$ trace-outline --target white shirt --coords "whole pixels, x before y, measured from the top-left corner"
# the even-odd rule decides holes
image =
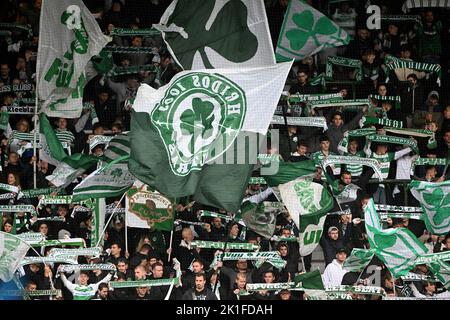
[[[328,264],[322,276],[324,285],[325,287],[342,285],[341,284],[344,275],[348,272],[347,270],[343,269],[343,264],[341,264],[335,259],[329,264]]]

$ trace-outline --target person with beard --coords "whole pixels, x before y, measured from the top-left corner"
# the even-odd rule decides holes
[[[213,292],[206,286],[207,282],[207,279],[205,274],[204,273],[200,273],[195,275],[195,288],[188,289],[184,294],[182,297],[182,300],[217,300],[217,298]]]

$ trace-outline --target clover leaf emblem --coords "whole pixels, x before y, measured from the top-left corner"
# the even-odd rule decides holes
[[[442,224],[445,219],[449,217],[450,194],[444,194],[443,188],[437,188],[431,193],[424,193],[423,198],[426,204],[429,206],[436,208],[436,213],[433,218],[433,222],[438,225]]]

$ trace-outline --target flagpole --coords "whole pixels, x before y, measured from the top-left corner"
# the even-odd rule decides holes
[[[172,249],[173,237],[174,232],[173,231],[173,226],[172,229],[170,237],[170,241],[169,248],[170,250],[168,256],[168,262],[170,262],[171,254],[172,250],[170,249]]]
[[[226,236],[226,240],[224,246],[223,251],[219,260],[223,262],[223,258],[225,254],[229,240],[229,234],[231,230],[231,227],[229,231],[228,229],[228,232]],[[220,273],[221,267],[217,269],[217,279],[214,286],[213,292],[216,292],[217,287],[219,280]],[[235,215],[234,213],[231,221],[233,221],[234,223]]]
[[[35,99],[34,122],[34,126],[33,157],[36,159],[33,162],[33,183],[35,190],[37,187],[37,181],[36,146],[37,140],[38,120],[39,93],[39,71],[40,63],[39,65],[40,60],[39,55],[40,57],[41,41],[42,37],[41,37],[43,18],[42,19],[44,4],[45,0],[42,0],[40,13],[39,30],[39,37],[37,54],[36,59],[36,76],[35,80],[36,84]]]
[[[119,206],[124,197],[125,197],[126,193],[124,193],[120,199],[118,203],[114,209],[112,211],[111,215],[108,220],[103,229],[102,232],[99,237],[97,241],[97,242],[96,246],[98,247],[110,222],[111,222],[112,218],[113,217],[115,212],[114,212]],[[126,215],[126,213],[124,214]],[[126,216],[124,217],[126,218]]]

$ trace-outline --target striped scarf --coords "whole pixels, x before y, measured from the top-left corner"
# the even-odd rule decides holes
[[[439,64],[435,64],[419,62],[401,59],[393,56],[386,56],[384,62],[388,75],[393,71],[397,69],[406,69],[404,68],[410,69],[432,73],[436,73],[438,77],[437,82],[440,87],[441,71],[441,67]]]

